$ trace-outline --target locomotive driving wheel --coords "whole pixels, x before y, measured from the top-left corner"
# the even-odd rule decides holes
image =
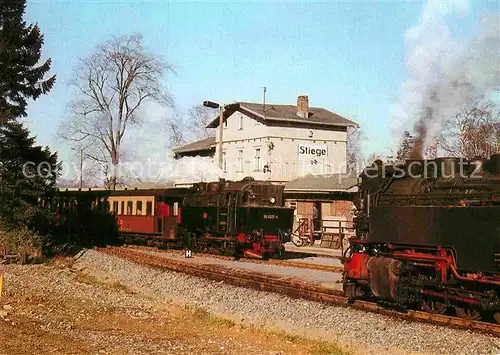
[[[437,301],[428,299],[424,299],[423,301],[422,299],[422,308],[425,312],[435,314],[441,314],[445,313],[447,309],[447,305],[444,303]]]
[[[481,318],[481,313],[475,306],[469,305],[465,305],[461,306],[455,306],[455,310],[458,317],[466,319],[471,320],[477,320]]]

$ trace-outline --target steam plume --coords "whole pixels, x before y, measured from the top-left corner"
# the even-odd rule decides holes
[[[423,8],[418,24],[406,33],[407,58],[406,63],[410,78],[404,83],[399,101],[393,113],[394,121],[409,124],[408,119],[412,121],[417,135],[412,155],[412,159],[421,159],[427,143],[437,135],[444,122],[452,118],[462,109],[478,101],[494,88],[500,85],[500,35],[498,14],[484,14],[479,23],[477,34],[471,39],[461,42],[454,40],[445,22],[445,18],[450,15],[464,15],[468,9],[468,2],[439,2],[429,1]],[[405,127],[396,127],[398,137]]]

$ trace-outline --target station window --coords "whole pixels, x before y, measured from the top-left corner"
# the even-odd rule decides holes
[[[254,171],[260,171],[261,169],[261,150],[260,148],[256,148],[255,150],[254,159]]]
[[[118,214],[119,211],[118,210],[119,206],[118,201],[113,201],[113,212],[114,214]]]
[[[239,116],[239,130],[243,130],[243,116]]]
[[[238,166],[238,171],[243,171],[243,151],[244,150],[240,149],[238,151],[238,156],[237,160]]]
[[[130,215],[132,214],[133,206],[133,201],[127,201],[127,213],[125,214]]]
[[[125,214],[125,202],[123,201],[121,201],[121,205],[120,214],[123,214],[121,215]]]
[[[225,152],[222,153],[223,157],[223,171],[226,172],[227,172],[227,153]]]
[[[137,201],[136,204],[136,214],[138,215],[142,215],[142,201]]]
[[[152,216],[152,203],[151,201],[147,201],[146,204],[146,215],[150,216],[151,214]]]

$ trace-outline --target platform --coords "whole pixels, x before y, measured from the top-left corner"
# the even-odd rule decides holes
[[[327,257],[340,259],[342,256],[342,252],[340,249],[336,249],[322,248],[318,243],[313,246],[309,246],[297,247],[293,243],[289,242],[284,244],[286,252],[295,253],[299,253],[315,255]]]

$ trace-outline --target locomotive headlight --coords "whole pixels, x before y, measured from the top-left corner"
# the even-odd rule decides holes
[[[273,205],[276,201],[275,197],[271,197],[270,200],[270,201]]]

